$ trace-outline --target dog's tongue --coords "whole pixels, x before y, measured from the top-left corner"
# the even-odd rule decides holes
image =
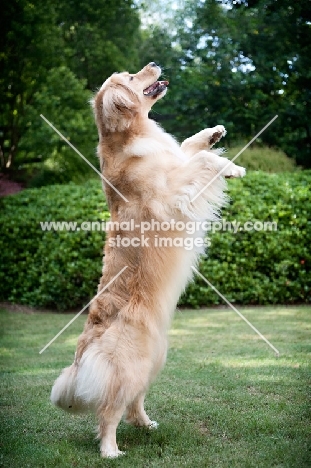
[[[157,94],[170,84],[169,83],[168,81],[157,81],[144,90],[144,95],[153,95]]]

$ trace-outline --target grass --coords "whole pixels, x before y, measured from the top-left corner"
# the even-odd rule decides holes
[[[253,144],[237,157],[236,164],[244,167],[248,170],[261,170],[270,173],[293,172],[298,170],[294,159],[288,157],[282,150],[266,146],[261,146]],[[248,142],[242,142],[230,148],[229,148],[227,153],[223,155],[231,159],[241,151]]]
[[[80,317],[40,356],[39,350],[72,318],[72,314],[33,313],[29,314],[14,313],[2,310],[0,316],[1,344],[1,381],[0,466],[12,468],[62,467],[132,467],[168,467],[173,468],[192,467],[310,467],[311,461],[308,445],[309,430],[307,386],[311,348],[310,343],[311,307],[296,307],[243,308],[244,315],[280,350],[280,358],[276,357],[270,348],[230,309],[216,309],[177,312],[170,333],[170,347],[166,367],[151,388],[146,401],[146,407],[151,419],[155,419],[160,423],[158,431],[150,432],[144,429],[136,429],[121,423],[118,430],[119,449],[127,451],[125,456],[115,460],[104,460],[100,458],[98,442],[94,436],[95,419],[92,415],[72,416],[54,408],[49,401],[51,386],[62,368],[72,362],[77,336],[81,331],[85,317]]]

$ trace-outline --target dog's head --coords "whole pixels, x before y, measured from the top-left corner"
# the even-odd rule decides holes
[[[113,132],[121,132],[127,130],[131,125],[137,116],[143,117],[147,117],[149,111],[154,103],[165,95],[168,85],[168,81],[157,81],[161,74],[161,68],[152,61],[136,74],[131,74],[127,72],[120,73],[116,73],[106,80],[92,101],[97,125],[100,133]]]

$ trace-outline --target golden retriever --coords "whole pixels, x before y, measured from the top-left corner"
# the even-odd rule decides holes
[[[192,275],[192,267],[204,250],[202,222],[206,220],[213,221],[219,216],[219,210],[226,201],[226,182],[218,173],[226,177],[244,177],[245,170],[224,158],[210,148],[226,133],[222,125],[206,129],[186,140],[180,145],[148,116],[153,104],[166,94],[168,81],[158,81],[161,74],[161,68],[152,62],[136,74],[118,73],[107,79],[94,97],[93,104],[99,135],[98,152],[102,174],[109,183],[103,182],[113,226],[106,239],[103,273],[98,289],[104,291],[92,302],[84,329],[78,340],[74,363],[63,371],[53,386],[51,399],[54,404],[71,413],[90,409],[96,412],[99,422],[99,433],[101,456],[112,458],[122,454],[116,443],[116,429],[123,415],[127,423],[156,429],[157,423],[149,419],[144,409],[144,400],[147,389],[165,362],[167,350],[167,332],[179,297]],[[189,222],[195,222],[195,229],[189,233],[186,227]],[[142,228],[152,224],[153,228],[142,235]],[[125,266],[124,271],[115,279]]]

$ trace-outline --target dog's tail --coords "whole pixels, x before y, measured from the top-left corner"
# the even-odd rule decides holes
[[[81,399],[76,396],[77,380],[77,367],[74,363],[72,365],[64,369],[60,375],[56,380],[53,386],[51,393],[51,402],[56,406],[62,409],[71,413],[79,413],[88,411],[90,408]]]
[[[51,395],[51,400],[53,404],[69,412],[75,413],[89,411],[96,411],[101,407],[109,404],[124,408],[148,387],[151,371],[153,366],[152,353],[153,348],[150,343],[150,339],[143,333],[131,325],[127,324],[120,326],[115,323],[107,330],[101,338],[95,340],[87,347],[79,361],[64,369],[54,384]]]

